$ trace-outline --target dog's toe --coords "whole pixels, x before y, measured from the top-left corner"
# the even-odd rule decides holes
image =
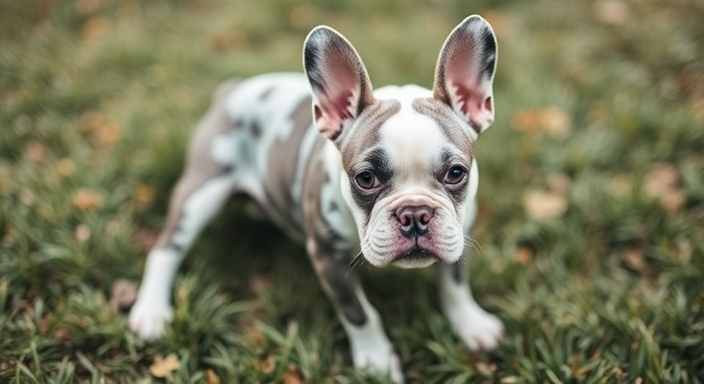
[[[134,332],[143,340],[154,340],[159,338],[163,335],[164,329],[164,324],[170,321],[172,317],[172,313],[171,308],[167,305],[150,305],[147,303],[142,303],[138,301],[130,312],[129,319],[129,327]]]

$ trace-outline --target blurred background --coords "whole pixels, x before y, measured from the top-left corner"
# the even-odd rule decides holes
[[[410,382],[701,382],[704,370],[704,3],[699,0],[521,0],[433,1],[164,0],[147,2],[134,0],[0,0],[0,379],[5,382],[139,381],[143,379],[171,382],[385,382],[353,370],[343,334],[301,249],[263,223],[242,219],[242,202],[234,200],[194,249],[177,282],[175,319],[164,340],[146,345],[126,330],[125,314],[132,302],[147,252],[164,218],[169,194],[181,170],[187,141],[218,82],[270,71],[301,71],[302,42],[312,27],[324,23],[342,32],[360,52],[374,85],[413,83],[431,87],[438,52],[448,32],[467,15],[479,13],[493,25],[500,48],[494,89],[497,120],[475,145],[481,171],[479,220],[472,234],[476,242],[469,265],[477,299],[507,323],[507,341],[495,354],[470,354],[453,336],[438,311],[433,271],[396,272],[359,267],[373,303],[379,306]]]

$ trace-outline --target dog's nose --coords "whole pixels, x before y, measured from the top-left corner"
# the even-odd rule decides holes
[[[409,237],[422,236],[428,232],[428,226],[433,216],[433,210],[426,206],[407,206],[399,208],[395,213],[399,224],[400,231],[404,236]]]

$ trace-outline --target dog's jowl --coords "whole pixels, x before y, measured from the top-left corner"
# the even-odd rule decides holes
[[[491,26],[479,16],[469,16],[451,32],[439,53],[432,90],[413,85],[389,86],[374,90],[362,61],[348,40],[328,27],[316,27],[306,39],[303,50],[305,74],[268,74],[241,81],[226,82],[216,91],[211,108],[202,120],[189,148],[187,166],[173,194],[165,226],[148,257],[139,296],[129,318],[130,327],[144,339],[158,338],[171,315],[171,287],[180,262],[203,228],[233,193],[245,193],[258,202],[271,220],[305,245],[315,270],[348,335],[355,366],[388,375],[395,381],[403,381],[401,367],[376,310],[368,301],[350,264],[359,256],[374,266],[423,267],[438,263],[442,307],[454,331],[470,349],[492,349],[499,343],[503,330],[501,322],[478,306],[470,293],[464,260],[470,228],[475,217],[478,168],[472,151],[478,136],[494,121],[492,86],[498,50]]]

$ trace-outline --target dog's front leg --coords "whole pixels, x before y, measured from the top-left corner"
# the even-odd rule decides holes
[[[440,283],[441,303],[445,314],[455,332],[471,350],[491,350],[497,347],[503,336],[504,329],[501,321],[495,316],[487,312],[476,303],[472,296],[469,284],[468,273],[465,265],[460,262],[449,265],[445,264],[440,267]]]
[[[345,252],[334,250],[314,239],[309,239],[306,244],[309,255],[324,290],[331,301],[346,332],[350,343],[355,368],[368,369],[377,373],[390,375],[393,382],[398,383],[403,382],[403,376],[398,358],[385,332],[379,315],[375,308],[368,302],[355,272],[349,268],[349,254]]]

